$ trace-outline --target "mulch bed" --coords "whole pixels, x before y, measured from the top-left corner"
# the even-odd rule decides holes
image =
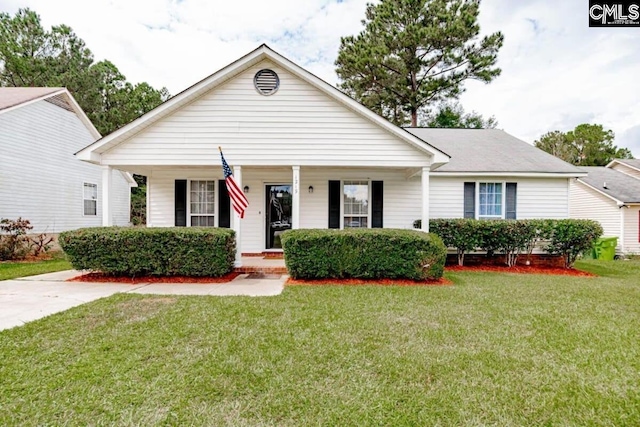
[[[505,273],[528,274],[559,275],[585,277],[596,277],[596,275],[591,273],[571,268],[563,268],[536,266],[529,266],[517,265],[512,267],[493,265],[486,265],[464,266],[453,265],[445,267],[445,271],[454,272],[464,271],[479,272],[496,272]]]
[[[329,279],[307,280],[289,278],[285,284],[286,286],[293,285],[311,286],[318,285],[345,285],[349,286],[366,285],[397,286],[446,286],[453,285],[453,282],[444,278],[438,280],[420,281],[401,279],[355,279],[351,278],[335,279]]]
[[[131,278],[132,277],[107,275],[102,273],[88,273],[66,280],[73,282],[101,282],[134,284],[149,283],[226,283],[231,281],[237,277],[240,273],[232,272],[220,277],[202,277],[180,276],[142,276]]]

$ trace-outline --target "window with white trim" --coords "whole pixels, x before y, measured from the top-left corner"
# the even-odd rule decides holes
[[[478,214],[478,219],[499,219],[503,218],[504,194],[502,183],[479,183],[479,198],[478,205],[479,209]]]
[[[98,197],[97,184],[84,182],[83,187],[83,216],[97,216],[97,201]]]
[[[343,228],[368,228],[370,223],[369,181],[343,181]]]
[[[189,222],[190,226],[204,226],[211,227],[215,226],[215,181],[211,180],[192,180],[190,183],[190,220]]]

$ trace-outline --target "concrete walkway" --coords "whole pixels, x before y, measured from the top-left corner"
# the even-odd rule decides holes
[[[65,281],[82,273],[71,270],[59,272],[27,277],[11,280],[0,281],[0,330],[11,328],[82,304],[118,293],[177,295],[243,296],[276,296],[282,292],[287,275],[275,276],[279,278],[268,278],[252,279],[248,274],[242,274],[230,282],[217,284],[187,283],[152,283],[132,284],[76,282]]]

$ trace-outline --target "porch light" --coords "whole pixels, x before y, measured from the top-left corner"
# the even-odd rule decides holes
[[[245,185],[243,189],[244,193],[249,193],[250,187],[247,185]]]
[[[308,188],[308,192],[311,193],[313,193],[314,189],[314,187],[310,185]]]

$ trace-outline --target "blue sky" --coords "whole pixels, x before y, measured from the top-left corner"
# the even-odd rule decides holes
[[[264,43],[333,85],[338,82],[334,67],[341,36],[356,34],[361,30],[367,0],[238,0],[233,2],[214,0],[0,0],[0,10],[12,14],[22,7],[29,7],[40,14],[45,27],[64,23],[72,27],[94,53],[96,60],[110,59],[131,82],[146,81],[156,87],[166,86],[173,95]],[[503,74],[489,85],[470,81],[460,101],[467,111],[474,110],[486,116],[495,116],[500,128],[530,143],[551,130],[567,131],[582,123],[598,123],[615,132],[617,146],[630,148],[636,157],[640,157],[640,48],[640,28],[588,28],[588,2],[581,0],[482,0],[480,20],[482,33],[502,31],[506,37],[498,62]]]

